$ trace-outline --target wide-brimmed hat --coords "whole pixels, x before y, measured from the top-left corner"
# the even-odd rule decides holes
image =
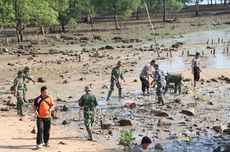
[[[19,70],[17,74],[20,75],[18,74],[23,74],[23,71]]]
[[[24,69],[24,71],[29,71],[30,69],[27,65]]]
[[[85,92],[87,92],[91,91],[91,90],[87,85],[85,88]]]
[[[118,60],[117,65],[122,65],[121,61],[119,61]]]

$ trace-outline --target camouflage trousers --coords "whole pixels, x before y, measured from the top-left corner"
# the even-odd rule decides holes
[[[17,114],[21,116],[23,116],[23,112],[22,108],[24,103],[24,91],[22,90],[18,90],[17,95],[17,101],[16,105],[17,109]]]
[[[94,114],[86,114],[85,112],[84,117],[84,121],[86,129],[92,129],[92,128],[94,121]]]
[[[120,84],[121,83],[114,83],[116,82],[112,80],[111,83],[109,92],[107,98],[107,100],[109,100],[111,95],[112,95],[112,93],[114,90],[115,84],[118,89],[118,94],[120,99],[122,96],[122,88]]]

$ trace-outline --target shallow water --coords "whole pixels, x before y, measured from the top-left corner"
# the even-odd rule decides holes
[[[230,40],[230,30],[216,30],[218,31],[213,31],[197,32],[190,34],[183,35],[183,37],[165,39],[159,40],[160,44],[164,44],[168,47],[177,42],[182,42],[186,45],[183,45],[181,51],[183,50],[184,52],[184,56],[182,56],[180,52],[180,54],[176,56],[174,52],[172,52],[173,56],[173,58],[172,59],[162,60],[159,61],[162,68],[165,72],[176,72],[189,70],[191,67],[191,62],[193,57],[188,57],[187,55],[187,50],[188,52],[189,50],[190,54],[195,54],[195,52],[200,52],[202,55],[202,50],[204,53],[204,57],[201,57],[200,62],[201,60],[201,66],[205,66],[207,68],[229,68],[230,66],[230,47],[229,49],[229,53],[225,52],[226,53],[223,53],[223,49],[227,47],[227,42],[229,42]],[[210,53],[211,51],[210,49],[206,49],[207,45],[206,43],[208,39],[209,41],[209,46],[215,46],[216,50],[216,54],[214,55]],[[223,39],[223,43],[217,44],[218,38]],[[142,46],[149,46],[153,43],[151,42],[152,43],[147,43]],[[214,44],[210,44],[212,41],[212,39]]]

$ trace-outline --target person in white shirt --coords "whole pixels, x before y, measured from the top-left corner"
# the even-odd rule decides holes
[[[156,62],[155,60],[152,60],[150,63],[145,65],[142,70],[140,76],[140,78],[142,86],[142,91],[143,95],[146,95],[146,91],[148,95],[150,93],[149,90],[150,85],[149,78],[150,77],[154,78],[153,73],[154,68],[153,68]]]

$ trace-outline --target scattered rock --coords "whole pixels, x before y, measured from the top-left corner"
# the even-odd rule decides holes
[[[219,133],[223,133],[224,130],[228,128],[227,125],[220,125],[218,126],[213,126],[213,130],[214,130]]]
[[[62,109],[62,111],[68,111],[69,109],[65,104]]]
[[[95,40],[99,40],[102,41],[102,40],[101,36],[95,36],[97,35],[93,36],[94,41]]]
[[[31,133],[36,134],[36,131],[34,127],[31,132]]]
[[[106,129],[110,130],[108,129],[112,129],[112,124],[110,123],[103,122],[101,119],[100,123],[101,127],[102,130]]]
[[[136,79],[134,79],[133,82],[138,82],[138,80]]]
[[[6,107],[4,107],[0,109],[2,111],[10,111],[10,108]]]
[[[83,77],[78,80],[83,81],[87,79]]]
[[[179,103],[181,103],[181,98],[177,97],[174,99],[174,102]]]
[[[67,84],[68,82],[69,81],[65,80],[61,83],[63,84]]]
[[[108,86],[104,85],[103,84],[102,89],[108,89]]]
[[[67,144],[62,141],[61,140],[58,144],[62,145],[66,145]]]
[[[170,126],[173,125],[169,122],[163,121],[164,120],[159,120],[157,126],[159,127],[163,127]]]
[[[151,114],[152,114],[159,117],[168,117],[169,115],[165,112],[163,111],[151,110]]]
[[[189,109],[184,109],[180,112],[182,113],[189,116],[195,116],[195,109],[193,108],[187,108]]]
[[[121,126],[132,126],[132,124],[130,120],[129,120],[122,119],[118,121],[120,127]]]
[[[107,45],[106,44],[105,49],[109,49],[113,50],[115,48],[113,46]]]
[[[62,125],[66,125],[70,123],[68,120],[64,120],[62,123]]]
[[[39,77],[38,80],[38,82],[42,83],[47,82],[41,77]]]

